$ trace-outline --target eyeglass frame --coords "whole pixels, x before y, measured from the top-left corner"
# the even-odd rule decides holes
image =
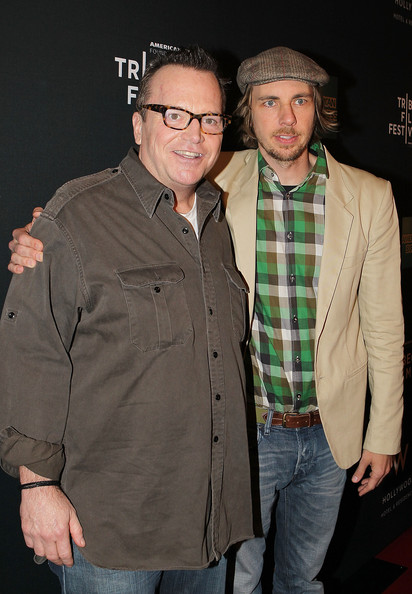
[[[200,128],[203,133],[209,135],[221,135],[224,131],[228,125],[230,125],[232,119],[230,115],[225,114],[210,112],[199,114],[195,114],[185,109],[178,107],[168,105],[156,104],[145,104],[140,107],[142,108],[162,114],[162,118],[165,126],[172,129],[181,131],[187,129],[190,125],[194,118],[199,121]],[[189,114],[190,118],[186,126],[182,128],[176,128],[167,124],[165,119],[166,111],[172,109],[184,112]],[[204,131],[202,127],[202,118],[205,116],[220,116],[223,120],[223,128],[221,132],[212,133]]]

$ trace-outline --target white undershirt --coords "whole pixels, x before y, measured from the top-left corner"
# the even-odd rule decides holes
[[[195,197],[194,202],[192,209],[189,212],[185,213],[178,213],[180,214],[190,223],[194,230],[197,237],[198,237],[198,229],[197,208],[197,196],[195,193]]]

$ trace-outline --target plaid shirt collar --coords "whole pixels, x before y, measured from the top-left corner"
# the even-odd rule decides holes
[[[320,142],[313,143],[309,148],[309,152],[317,157],[314,166],[308,173],[304,180],[293,189],[295,190],[304,186],[311,177],[315,175],[320,176],[324,176],[327,180],[329,177],[329,173],[327,164],[325,151],[322,143]],[[259,173],[261,173],[271,182],[275,184],[278,190],[282,192],[283,188],[275,171],[270,167],[258,149],[258,167]]]

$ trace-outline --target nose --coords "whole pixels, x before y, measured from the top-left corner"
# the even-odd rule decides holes
[[[283,125],[291,126],[295,125],[297,121],[296,118],[292,105],[288,104],[286,104],[281,107],[279,115],[280,124]]]
[[[181,132],[190,142],[195,143],[203,142],[204,138],[201,130],[200,123],[197,119],[193,118],[188,127]]]

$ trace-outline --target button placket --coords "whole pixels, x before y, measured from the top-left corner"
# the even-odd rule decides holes
[[[204,294],[207,299],[206,314],[206,329],[210,361],[209,368],[211,392],[211,440],[212,472],[211,476],[212,498],[212,510],[211,508],[213,546],[216,548],[217,527],[220,521],[219,516],[219,503],[222,486],[223,474],[224,444],[224,431],[225,423],[224,414],[225,404],[223,359],[221,355],[220,335],[217,310],[215,288],[214,290],[215,280],[212,274],[211,265],[202,250],[202,244],[200,240],[199,245],[199,252],[202,270]]]

